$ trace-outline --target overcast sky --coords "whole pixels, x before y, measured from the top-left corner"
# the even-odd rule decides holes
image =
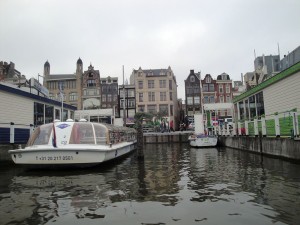
[[[125,0],[0,0],[0,61],[14,62],[17,69],[29,79],[43,73],[43,65],[48,60],[51,67],[51,74],[70,74],[75,72],[77,59],[82,58],[84,70],[91,64],[100,72],[100,77],[115,76],[119,77],[119,84],[123,84],[122,73],[122,64],[125,68],[125,76],[128,80],[133,69],[158,69],[171,67],[176,77],[178,86],[178,97],[184,98],[184,81],[188,76],[190,69],[201,72],[203,78],[205,74],[210,74],[215,78],[223,72],[229,74],[232,80],[241,80],[241,73],[253,71],[254,49],[257,56],[278,54],[279,43],[281,57],[300,45],[300,0]]]

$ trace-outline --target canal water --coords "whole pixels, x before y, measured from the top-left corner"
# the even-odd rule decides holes
[[[232,225],[237,224],[300,224],[300,165],[278,159],[264,157],[228,148],[219,149],[215,148],[200,149],[192,148],[185,144],[145,145],[145,158],[143,162],[137,160],[136,152],[117,162],[104,165],[92,169],[78,170],[39,171],[25,170],[8,162],[0,162],[0,225],[27,224],[60,224],[67,225],[81,224],[88,225],[93,224],[152,225],[177,224],[175,225],[210,224]]]

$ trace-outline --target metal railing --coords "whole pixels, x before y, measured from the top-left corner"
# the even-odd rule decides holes
[[[251,120],[241,120],[235,123],[231,126],[224,126],[217,132],[221,135],[239,135],[256,136],[261,135],[267,137],[283,137],[292,138],[299,137],[300,123],[300,115],[298,115],[297,110],[293,108],[293,110],[286,111],[272,114],[263,116],[258,119],[258,118]]]

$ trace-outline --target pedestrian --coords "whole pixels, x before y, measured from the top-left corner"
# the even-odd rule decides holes
[[[162,134],[164,132],[164,128],[163,121],[161,121],[160,128]]]
[[[170,123],[170,131],[173,131],[174,133],[174,127],[173,129],[174,123],[173,125],[173,120],[171,120]]]
[[[185,130],[187,130],[189,125],[189,121],[188,116],[187,114],[184,119],[185,126]]]

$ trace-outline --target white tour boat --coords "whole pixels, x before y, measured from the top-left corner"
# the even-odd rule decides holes
[[[216,146],[218,141],[218,137],[213,135],[208,135],[207,133],[209,132],[205,132],[204,129],[203,115],[201,114],[196,114],[194,115],[195,127],[195,132],[188,137],[189,142],[190,146],[195,147],[211,147]]]
[[[10,150],[9,152],[15,164],[28,165],[32,167],[52,167],[54,168],[63,166],[74,167],[83,167],[96,165],[122,156],[132,151],[136,148],[137,137],[137,133],[135,129],[107,124],[87,122],[76,122],[67,120],[67,122],[56,122],[42,125],[37,127],[29,139],[27,145],[24,149]]]

